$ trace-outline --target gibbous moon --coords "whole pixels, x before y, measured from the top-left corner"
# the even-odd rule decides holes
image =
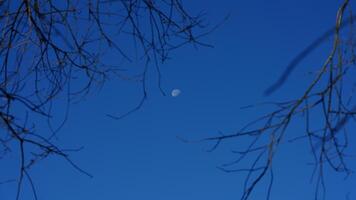
[[[176,97],[180,95],[181,94],[181,90],[177,89],[173,89],[171,93],[172,98],[173,97]]]

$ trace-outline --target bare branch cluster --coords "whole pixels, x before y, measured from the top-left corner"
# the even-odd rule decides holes
[[[126,80],[134,80],[141,83],[146,97],[145,86],[146,73],[148,66],[154,66],[159,74],[159,64],[169,58],[169,52],[186,44],[206,45],[199,40],[205,35],[202,15],[192,16],[185,8],[181,0],[69,0],[63,1],[41,0],[0,0],[0,144],[1,159],[16,148],[19,153],[20,164],[19,168],[18,191],[16,199],[20,199],[21,189],[24,178],[31,184],[35,200],[37,196],[29,173],[30,166],[51,155],[60,156],[70,163],[74,168],[87,175],[92,176],[76,165],[70,160],[68,152],[73,151],[60,148],[54,142],[55,135],[60,127],[53,127],[50,123],[54,116],[53,109],[57,100],[68,107],[73,100],[78,99],[87,94],[94,87],[102,85],[111,75]],[[124,69],[118,64],[122,61],[130,62],[137,58],[144,61],[145,65],[141,66],[139,74],[133,76],[125,73]],[[50,128],[49,133],[38,132],[36,124],[48,121]],[[111,58],[115,55],[116,62]],[[135,57],[129,52],[134,52]]]
[[[350,125],[356,123],[356,102],[354,96],[355,92],[356,58],[355,50],[356,44],[356,38],[353,32],[355,27],[353,21],[355,17],[352,13],[348,14],[350,0],[345,0],[338,10],[334,31],[329,31],[307,48],[293,60],[277,83],[267,90],[267,93],[271,93],[279,87],[299,62],[332,33],[333,37],[333,42],[331,50],[324,63],[315,74],[313,79],[300,97],[291,101],[279,103],[272,103],[275,109],[271,112],[250,123],[238,132],[230,134],[222,134],[215,137],[208,138],[204,141],[214,141],[213,151],[224,141],[237,138],[244,141],[248,138],[250,143],[241,150],[233,152],[239,156],[236,160],[230,163],[223,165],[220,169],[226,172],[247,172],[243,191],[242,200],[249,199],[259,183],[264,179],[270,180],[267,189],[267,198],[269,200],[273,181],[273,163],[275,155],[281,143],[285,142],[287,130],[292,120],[299,116],[304,120],[305,130],[304,134],[290,141],[305,139],[312,153],[314,167],[313,176],[316,186],[314,199],[318,199],[324,196],[326,189],[324,176],[326,169],[332,169],[336,172],[349,176],[352,172],[347,163],[348,154],[347,150]],[[247,167],[242,167],[247,163]]]

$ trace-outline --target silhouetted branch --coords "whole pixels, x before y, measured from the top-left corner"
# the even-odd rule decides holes
[[[333,35],[332,49],[313,79],[298,98],[287,102],[265,103],[265,105],[273,105],[276,109],[251,122],[235,133],[218,135],[214,137],[207,138],[203,141],[214,141],[214,151],[223,141],[233,139],[249,139],[249,143],[240,149],[232,151],[238,157],[233,161],[223,165],[218,169],[229,172],[247,173],[241,200],[247,200],[260,182],[269,177],[270,182],[267,187],[266,199],[270,198],[273,181],[273,161],[279,147],[285,140],[291,121],[298,116],[304,117],[305,131],[304,135],[294,137],[290,142],[297,140],[305,140],[312,153],[314,169],[312,177],[316,184],[315,199],[325,196],[326,187],[324,178],[326,166],[338,173],[344,173],[347,177],[351,172],[346,161],[348,142],[348,125],[351,121],[355,122],[356,105],[353,95],[355,91],[352,87],[355,83],[356,65],[355,61],[356,55],[354,50],[356,46],[356,38],[354,34],[348,35],[340,31],[351,32],[354,28],[353,21],[356,17],[351,14],[348,20],[343,20],[347,7],[349,10],[349,0],[344,0],[337,12],[335,27],[324,34],[312,43],[292,60],[276,83],[266,90],[267,95],[272,93],[285,83],[286,79],[300,62],[331,35]],[[318,120],[310,116],[319,116]]]
[[[19,161],[20,160],[17,195],[16,199],[20,199],[25,178],[33,192],[34,200],[38,197],[35,185],[30,175],[30,168],[42,160],[50,156],[57,156],[62,158],[78,171],[90,177],[93,176],[71,161],[68,152],[74,151],[60,148],[54,141],[56,135],[67,119],[69,107],[72,102],[85,96],[94,88],[102,85],[112,76],[124,80],[133,80],[142,84],[143,96],[138,105],[124,115],[109,115],[118,119],[128,115],[141,107],[146,99],[147,93],[145,86],[147,77],[146,73],[149,67],[154,67],[159,75],[158,84],[160,88],[160,64],[169,58],[169,53],[173,50],[187,44],[206,46],[200,39],[211,30],[206,30],[202,15],[193,15],[186,10],[181,0],[88,0],[84,1],[18,0],[0,0],[0,7],[0,130],[1,158],[3,159],[15,148],[19,150]],[[143,65],[137,68],[139,73],[133,76],[119,65],[121,59],[128,63],[145,61]],[[64,110],[65,116],[56,128],[51,122],[56,120],[55,111],[63,101],[66,106]],[[35,126],[44,122],[49,125],[49,131],[43,131]],[[116,59],[109,58],[110,55]]]

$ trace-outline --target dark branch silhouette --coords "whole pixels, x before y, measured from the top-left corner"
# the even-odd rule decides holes
[[[333,27],[325,32],[318,38],[315,40],[298,54],[298,55],[294,57],[290,63],[285,67],[285,70],[281,75],[277,81],[265,90],[264,94],[268,96],[275,92],[277,90],[286,82],[288,78],[297,66],[312,52],[333,35],[335,32],[336,27]],[[356,15],[353,16],[348,18],[342,22],[339,28],[340,30],[344,28],[349,25],[352,21],[356,19]]]
[[[314,167],[312,178],[315,184],[315,194],[314,199],[324,199],[327,190],[324,177],[327,169],[331,169],[337,173],[343,173],[347,178],[352,172],[347,161],[350,155],[348,151],[349,143],[348,138],[350,126],[356,122],[356,103],[354,97],[356,86],[355,78],[356,72],[356,56],[355,52],[356,44],[356,38],[354,32],[355,26],[353,22],[355,18],[350,11],[350,16],[346,16],[346,10],[351,10],[350,0],[344,0],[338,10],[336,17],[336,23],[334,28],[326,32],[319,38],[313,42],[292,60],[275,84],[265,90],[267,95],[272,93],[285,83],[288,77],[301,61],[333,34],[333,43],[330,51],[322,66],[319,67],[310,83],[298,98],[285,102],[267,103],[263,105],[274,106],[273,111],[248,124],[240,130],[234,133],[222,134],[202,140],[214,143],[211,150],[217,149],[224,141],[234,139],[248,143],[237,150],[231,151],[236,155],[236,159],[219,167],[222,171],[230,173],[237,172],[246,174],[241,200],[251,199],[251,195],[262,181],[269,178],[266,195],[266,199],[270,199],[272,185],[274,178],[273,172],[274,160],[281,143],[303,140],[306,147],[310,147]],[[286,139],[291,121],[299,116],[305,121],[299,126],[305,126],[305,132],[299,136],[288,136],[294,139]],[[250,108],[255,106],[247,106]]]
[[[199,40],[211,31],[206,29],[202,14],[193,15],[187,11],[181,0],[87,0],[79,1],[69,0],[63,1],[41,0],[0,0],[0,151],[1,159],[5,159],[14,149],[18,150],[20,163],[18,167],[17,190],[16,199],[20,200],[25,178],[32,190],[34,199],[38,198],[34,181],[31,177],[30,172],[31,167],[49,156],[55,156],[63,158],[68,164],[81,173],[93,177],[76,164],[70,157],[70,153],[81,149],[65,149],[56,144],[56,135],[67,119],[69,108],[72,102],[79,101],[96,87],[101,87],[108,79],[117,78],[127,81],[134,81],[140,83],[143,91],[143,97],[139,104],[131,111],[123,115],[110,113],[111,118],[120,118],[129,114],[140,108],[145,100],[147,91],[145,87],[146,73],[149,67],[154,67],[159,75],[158,85],[161,89],[160,72],[160,65],[169,58],[169,53],[173,50],[185,45],[190,44],[197,46],[210,46]],[[132,75],[131,69],[124,68],[120,64],[136,62],[141,66],[135,68],[136,75]],[[65,116],[58,126],[54,126],[53,120],[58,124],[58,118],[55,114],[63,107]],[[37,126],[48,123],[49,130],[45,131]],[[12,182],[0,178],[0,184],[11,184]]]

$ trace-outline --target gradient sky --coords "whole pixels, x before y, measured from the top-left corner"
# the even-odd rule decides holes
[[[148,98],[140,110],[120,120],[111,120],[106,114],[120,114],[133,108],[140,100],[140,86],[134,83],[114,80],[106,84],[99,93],[93,93],[80,103],[71,106],[69,120],[58,135],[58,142],[66,147],[77,147],[84,146],[84,149],[71,155],[73,160],[84,169],[92,174],[95,178],[89,178],[77,172],[60,158],[50,158],[33,167],[31,172],[37,188],[40,200],[140,200],[144,199],[165,200],[227,200],[240,199],[244,174],[222,172],[215,167],[235,159],[230,151],[239,146],[239,141],[235,140],[225,144],[212,153],[206,152],[212,144],[208,143],[185,143],[177,139],[177,136],[193,140],[215,135],[220,131],[229,132],[237,130],[263,113],[260,109],[240,110],[242,106],[269,100],[284,100],[298,96],[305,86],[306,75],[309,66],[319,66],[328,51],[328,45],[324,45],[306,59],[285,85],[276,94],[267,98],[262,95],[264,90],[276,80],[289,61],[311,42],[334,25],[336,11],[341,1],[303,0],[295,1],[269,0],[244,1],[234,0],[206,1],[199,0],[193,1],[186,0],[184,5],[194,11],[207,11],[207,19],[212,25],[220,22],[226,15],[230,15],[229,19],[218,29],[203,40],[213,44],[214,48],[195,48],[187,46],[177,50],[171,54],[172,59],[162,65],[163,88],[168,92],[177,87],[182,91],[178,97],[162,96],[158,89],[153,71],[148,86]],[[276,158],[274,187],[271,200],[289,200],[312,199],[316,182],[309,182],[313,167],[306,164],[312,161],[309,149],[299,143],[285,143]],[[344,182],[344,176],[329,175],[328,180],[328,199],[344,199],[348,191],[350,199],[356,199],[356,193],[351,191],[351,185],[356,184],[354,175]],[[0,185],[0,200],[13,199],[15,183]],[[263,181],[250,199],[264,199],[267,185]],[[297,124],[288,130],[288,138],[302,134]],[[24,200],[33,199],[27,186],[22,196]],[[5,165],[6,170],[14,167]]]

